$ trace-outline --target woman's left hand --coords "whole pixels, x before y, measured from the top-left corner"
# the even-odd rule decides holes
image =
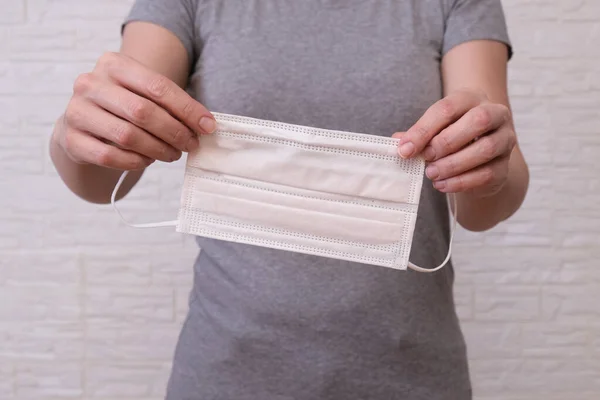
[[[502,189],[507,180],[510,155],[517,142],[509,108],[505,105],[492,102],[483,94],[472,91],[460,91],[451,94],[431,106],[419,120],[406,132],[399,132],[393,135],[400,139],[399,153],[404,159],[421,155],[428,163],[426,174],[437,190],[447,193],[469,192],[479,197],[492,196]]]

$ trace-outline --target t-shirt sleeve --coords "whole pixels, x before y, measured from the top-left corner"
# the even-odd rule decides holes
[[[442,55],[446,54],[450,50],[454,47],[462,43],[474,40],[494,40],[506,44],[509,54],[509,58],[512,58],[513,50],[509,36],[504,11],[501,0],[450,0],[450,4],[449,11],[447,16]]]
[[[198,0],[135,0],[128,14],[124,20],[121,29],[122,32],[127,23],[134,21],[142,21],[156,24],[170,31],[177,36],[184,46],[188,54],[191,64],[195,59],[196,52],[195,43],[195,19]]]

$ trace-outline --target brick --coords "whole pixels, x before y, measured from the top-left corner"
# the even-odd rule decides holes
[[[558,130],[559,137],[568,134],[568,138],[578,140],[582,137],[588,140],[594,140],[590,138],[598,138],[590,133],[597,131],[597,105],[598,91],[596,90],[588,93],[577,93],[573,95],[558,97],[552,101],[548,111],[550,116],[549,121],[559,127],[563,127],[564,131]]]
[[[482,285],[475,288],[475,320],[480,321],[525,321],[534,320],[538,318],[540,314],[540,297],[539,288],[532,286],[484,286]]]
[[[510,378],[513,388],[525,393],[540,394],[546,393],[573,392],[585,387],[591,390],[600,391],[600,372],[597,360],[583,359],[562,359],[529,359],[525,360],[521,372]]]
[[[181,328],[179,323],[148,323],[130,322],[125,319],[117,323],[113,322],[91,321],[87,324],[86,351],[87,361],[123,361],[146,362],[170,360],[173,356],[178,336]]]
[[[576,391],[578,392],[567,393],[563,393],[555,395],[551,394],[544,394],[543,397],[531,397],[536,396],[535,394],[521,395],[504,395],[481,396],[475,397],[479,400],[530,400],[534,398],[539,398],[545,400],[563,400],[567,399],[588,400],[597,400],[597,393],[590,392],[584,393],[586,392]]]
[[[75,321],[70,322],[58,321],[46,322],[36,320],[29,322],[0,322],[0,341],[2,345],[0,349],[0,360],[9,359],[17,361],[44,361],[51,360],[61,363],[65,361],[82,359],[83,355],[84,342],[83,338],[84,334],[83,322]]]
[[[497,226],[492,230],[486,233],[485,238],[485,243],[486,247],[501,246],[505,248],[513,248],[537,246],[551,246],[554,242],[554,231],[552,228],[552,211],[547,209],[530,209],[526,211],[521,210],[510,218],[512,219]]]
[[[468,352],[470,360],[487,359],[500,359],[517,358],[522,354],[521,332],[521,328],[519,324],[515,323],[493,323],[474,321],[462,322],[462,327],[467,345]]]
[[[519,372],[522,368],[524,361],[520,359],[500,359],[489,360],[471,360],[470,372],[474,394],[474,398],[478,398],[499,393],[507,396],[516,392],[512,387],[510,378]]]
[[[475,391],[479,396],[492,395],[502,393],[507,397],[513,395],[522,395],[536,396],[540,399],[546,399],[548,395],[555,395],[559,398],[566,399],[572,397],[565,397],[565,393],[573,393],[586,392],[585,388],[590,392],[598,389],[600,383],[598,365],[597,361],[586,359],[513,359],[511,360],[475,360],[472,367]]]
[[[582,135],[576,139],[564,137],[559,137],[555,139],[553,145],[556,149],[553,159],[557,169],[564,167],[568,168],[576,165],[590,171],[590,174],[600,168],[600,158],[596,155],[600,154],[600,137],[593,135]],[[558,189],[567,182],[561,181],[556,181],[556,185]],[[583,175],[585,170],[581,170],[576,176]],[[558,204],[563,206],[563,203]]]
[[[39,174],[43,172],[44,150],[44,145],[41,139],[14,135],[2,136],[2,141],[0,141],[0,168],[5,174],[20,175]],[[3,189],[2,193],[6,193]],[[3,184],[0,181],[0,186]]]
[[[94,399],[99,397],[112,398],[112,399],[121,397],[134,398],[143,398],[164,396],[164,390],[168,377],[170,367],[168,363],[164,363],[158,364],[149,362],[136,364],[132,363],[103,363],[93,362],[88,365],[86,369],[86,383],[85,388],[87,396]]]
[[[125,225],[110,206],[90,207],[88,212],[68,212],[52,214],[47,214],[43,220],[39,221],[33,232],[16,232],[22,244],[32,242],[32,236],[39,235],[39,241],[26,245],[30,247],[43,246],[48,246],[65,249],[75,246],[102,248],[108,248],[112,251],[128,248],[133,245],[137,245],[143,248],[152,245],[176,245],[181,246],[183,235],[176,232],[174,228],[138,229]],[[156,212],[137,212],[133,214],[124,213],[125,217],[130,223],[159,221],[166,220],[169,216],[167,212],[157,210]],[[23,224],[22,219],[18,224]],[[72,234],[77,231],[77,235]]]
[[[19,108],[13,97],[14,96],[4,96],[0,95],[0,136],[11,136],[15,135],[18,130],[19,124]]]
[[[39,94],[47,94],[51,95],[56,94],[71,94],[73,83],[79,74],[89,71],[93,68],[93,64],[88,62],[84,63],[79,63],[71,62],[67,63],[49,62],[8,62],[0,63],[0,95]],[[22,82],[27,82],[27,85],[23,85]]]
[[[55,362],[44,362],[36,361],[35,363],[23,362],[17,364],[15,374],[16,395],[20,398],[29,398],[34,399],[53,398],[78,399],[83,394],[82,381],[82,364],[73,362],[63,362],[58,369]]]
[[[114,322],[131,321],[154,322],[169,322],[174,321],[174,298],[172,289],[144,287],[140,288],[133,286],[131,287],[91,287],[86,291],[85,300],[85,316],[91,320]]]
[[[86,282],[88,286],[104,286],[115,287],[122,286],[126,287],[133,286],[148,286],[151,282],[150,265],[152,257],[140,252],[127,253],[111,251],[98,254],[91,254],[84,256],[83,261]]]
[[[588,338],[592,338],[589,341],[593,350],[592,357],[596,358],[600,357],[600,321],[594,321],[586,326],[586,331]]]
[[[187,245],[181,247],[178,251],[162,252],[157,252],[152,258],[151,267],[153,284],[156,286],[165,286],[179,288],[186,290],[191,287],[193,280],[193,272],[195,260],[199,252],[198,246],[194,243],[188,242]]]
[[[53,215],[57,218],[64,218],[69,216],[69,213],[89,213],[96,210],[98,206],[93,206],[81,201],[71,194],[65,186],[54,177],[50,177],[42,175],[27,175],[28,186],[21,185],[22,176],[15,175],[0,182],[0,188],[4,196],[3,201],[4,209],[0,210],[0,215],[4,214],[15,219],[19,216],[26,218],[31,215]],[[34,221],[29,217],[26,223],[31,227],[35,226],[43,229],[44,221]]]
[[[581,248],[585,249],[594,248],[600,241],[600,231],[598,228],[600,225],[600,215],[587,215],[578,213],[574,214],[569,211],[562,213],[557,213],[554,219],[554,223],[561,229],[555,229],[558,233],[560,245],[566,248]]]
[[[68,24],[63,25],[43,26],[0,27],[0,38],[11,38],[0,41],[0,50],[3,55],[3,59],[14,61],[53,61],[78,60],[76,53],[76,40],[77,32],[75,26]]]
[[[2,11],[0,14],[0,24],[17,24],[24,23],[26,18],[25,5],[25,0],[11,0],[9,1],[4,1],[2,5]]]
[[[559,258],[560,266],[560,270],[553,274],[548,275],[546,282],[550,283],[568,285],[575,285],[596,284],[600,283],[597,265],[591,260],[600,259],[600,249],[595,249],[583,248],[570,250],[564,249],[560,254]]]
[[[5,362],[0,362],[0,398],[5,399],[12,399],[14,394],[13,385],[14,382],[13,377],[13,367],[11,363]]]
[[[25,290],[21,287],[5,286],[0,291],[0,323],[5,323],[7,322],[16,323],[24,321],[36,321],[40,322],[47,321],[74,321],[81,317],[80,294],[80,289],[74,286],[38,287],[33,290]]]
[[[524,324],[522,328],[523,356],[527,358],[534,358],[538,357],[542,358],[553,357],[557,359],[572,357],[580,358],[585,357],[589,354],[589,347],[590,335],[588,326],[585,324],[569,324],[549,323],[538,323]]]
[[[81,278],[79,264],[79,255],[72,253],[59,253],[51,251],[42,251],[40,252],[31,252],[3,253],[0,259],[0,285],[26,287],[34,287],[39,286],[59,288],[61,287],[78,285]]]
[[[544,98],[536,96],[531,96],[527,97],[519,97],[511,98],[512,112],[516,131],[521,138],[530,134],[527,132],[552,132],[552,122],[550,118],[539,119],[539,115],[550,115],[553,105],[553,103]],[[541,141],[543,137],[531,136]]]
[[[20,94],[14,97],[14,101],[18,110],[17,114],[19,118],[19,122],[23,124],[36,125],[43,125],[48,127],[47,133],[51,134],[51,128],[59,117],[64,112],[72,94],[66,92],[63,94],[42,95],[28,94]],[[24,131],[24,135],[27,135],[27,131]]]
[[[117,21],[127,13],[133,2],[132,0],[105,0],[101,3],[89,2],[83,2],[79,0],[63,0],[59,1],[41,0],[28,0],[28,15],[30,20],[35,23],[51,24],[54,26],[66,23],[81,23],[95,21],[103,22],[105,26],[112,22]]]
[[[581,49],[590,48],[598,41],[600,36],[597,21],[564,21],[561,25],[561,29],[556,29],[556,21],[533,21],[526,25],[513,26],[512,33],[512,37],[516,38],[515,43],[516,47],[527,48],[528,57],[555,59],[560,59],[574,57],[578,57],[584,59],[589,59],[595,53],[585,52]],[[568,35],[563,33],[568,31]]]
[[[560,273],[561,267],[558,252],[552,248],[546,247],[528,247],[520,248],[518,252],[510,251],[510,248],[494,247],[487,248],[483,252],[479,247],[465,245],[457,249],[458,254],[455,261],[458,271],[457,282],[474,285],[477,287],[489,285],[507,287],[511,285],[529,285],[555,281]]]
[[[597,306],[600,300],[600,284],[588,284],[586,285],[578,285],[575,291],[573,287],[560,285],[552,286],[546,286],[542,288],[542,312],[545,320],[550,321],[582,323],[599,318],[600,314],[600,310]]]

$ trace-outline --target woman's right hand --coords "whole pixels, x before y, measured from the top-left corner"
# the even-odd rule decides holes
[[[76,79],[73,89],[73,95],[52,137],[71,159],[80,164],[92,164],[118,170],[136,170],[145,168],[156,160],[170,162],[180,159],[182,152],[194,151],[199,146],[198,135],[212,133],[217,126],[210,112],[175,83],[131,58],[118,53],[107,53],[100,58],[92,72],[82,74]]]

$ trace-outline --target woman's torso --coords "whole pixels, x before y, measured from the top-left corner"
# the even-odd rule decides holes
[[[435,274],[408,272],[251,246],[198,238],[202,250],[195,266],[195,280],[190,305],[190,313],[179,342],[169,389],[173,399],[181,398],[172,393],[193,390],[203,399],[361,399],[366,398],[469,399],[470,392],[464,345],[453,304],[452,291],[453,272],[451,264]],[[197,61],[191,82],[191,93],[210,110],[317,127],[387,136],[410,127],[442,94],[439,59],[442,45],[447,0],[377,1],[345,0],[309,1],[255,0],[251,1],[207,1],[198,3],[195,19]],[[410,260],[422,266],[436,266],[445,258],[448,244],[448,214],[444,198],[425,181]]]

